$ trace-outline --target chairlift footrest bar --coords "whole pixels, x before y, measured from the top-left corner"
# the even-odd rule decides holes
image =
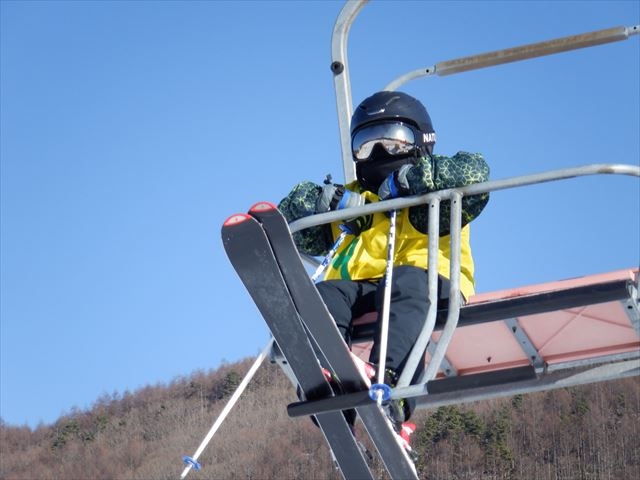
[[[510,384],[516,382],[536,379],[535,369],[531,366],[524,366],[504,370],[480,373],[455,377],[449,377],[428,382],[425,395],[432,394],[439,394],[451,392],[462,392],[469,389]],[[290,403],[287,407],[287,412],[290,417],[297,417],[350,409],[375,404],[376,400],[371,400],[369,391],[361,391],[328,398]]]
[[[436,394],[483,387],[495,386],[527,380],[532,380],[536,378],[536,374],[535,369],[531,366],[524,366],[507,369],[445,378],[429,381],[427,384],[427,392],[430,394]]]
[[[377,403],[369,397],[369,390],[345,394],[323,399],[295,402],[288,405],[287,410],[288,415],[293,418],[303,416],[314,415],[325,412],[346,410],[359,407],[371,405]]]

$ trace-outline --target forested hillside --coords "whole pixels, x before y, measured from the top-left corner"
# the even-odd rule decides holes
[[[451,407],[419,411],[415,418],[418,428],[414,444],[420,455],[418,467],[421,479],[606,479],[619,480],[640,478],[640,391],[637,377],[620,381]],[[240,363],[224,365],[216,371],[198,372],[165,385],[151,386],[132,393],[109,395],[97,400],[90,410],[73,412],[60,418],[54,425],[42,425],[34,430],[27,427],[0,424],[1,444],[0,480],[27,479],[178,479],[183,468],[182,454],[192,455],[253,360],[248,359]],[[320,433],[308,419],[289,419],[285,410],[286,404],[296,399],[294,391],[287,379],[275,365],[265,364],[201,457],[204,470],[188,474],[190,479],[341,479],[340,474],[334,470],[328,450]],[[386,478],[381,466],[375,465],[379,478]]]

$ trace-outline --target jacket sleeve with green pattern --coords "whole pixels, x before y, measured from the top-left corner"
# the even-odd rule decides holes
[[[452,157],[434,154],[433,158],[424,157],[415,164],[400,170],[399,175],[404,176],[403,182],[406,187],[405,195],[420,195],[440,190],[463,187],[489,180],[489,167],[481,154],[464,152],[459,152]],[[462,202],[462,226],[466,225],[479,215],[487,204],[489,199],[489,193],[484,193],[476,195],[464,196]],[[418,231],[426,233],[428,224],[428,209],[424,206],[410,207],[409,217],[412,224]],[[440,213],[440,237],[450,234],[450,201],[441,202]]]
[[[456,188],[486,181],[489,177],[489,168],[482,155],[463,152],[459,152],[451,157],[436,155],[431,158],[423,158],[413,165],[407,165],[397,172],[402,178],[403,188],[402,195],[420,195],[443,189]],[[317,206],[324,187],[309,181],[303,181],[295,186],[289,194],[277,206],[289,223],[304,217],[318,213]],[[301,252],[313,256],[325,256],[333,244],[330,225],[321,225],[293,233],[293,239]],[[479,215],[488,202],[490,196],[487,193],[463,197],[462,206],[462,226],[466,225]],[[428,208],[423,205],[409,208],[409,219],[416,230],[426,234],[428,223]],[[440,219],[440,237],[450,234],[450,202],[441,202]]]
[[[295,186],[287,196],[278,204],[278,208],[289,223],[304,217],[312,215],[317,213],[317,204],[322,194],[323,188],[319,185],[309,181],[303,181]],[[330,225],[326,224],[308,228],[294,233],[293,238],[300,252],[312,256],[322,256],[326,255],[332,245],[331,230]]]

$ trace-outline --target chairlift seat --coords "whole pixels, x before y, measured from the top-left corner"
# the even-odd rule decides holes
[[[638,305],[638,269],[626,269],[612,272],[480,294],[471,297],[468,303],[461,308],[458,325],[436,378],[467,375],[528,366],[538,369],[546,369],[578,362],[588,364],[619,357],[640,357],[640,341]],[[367,361],[376,325],[376,314],[371,313],[354,320],[352,351]],[[429,343],[437,343],[442,329],[442,322],[438,322]],[[438,318],[446,318],[446,310],[439,309]],[[425,357],[425,364],[430,361],[429,347]]]

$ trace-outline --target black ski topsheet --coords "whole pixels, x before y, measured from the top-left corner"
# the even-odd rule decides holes
[[[260,224],[249,215],[239,214],[229,218],[222,227],[222,238],[224,247],[230,261],[268,325],[278,346],[287,360],[307,399],[326,398],[332,396],[333,392],[322,372],[316,356],[285,284],[266,236]],[[322,431],[339,465],[345,479],[374,479],[361,450],[342,412],[321,413],[315,416]]]
[[[267,202],[255,204],[250,213],[260,221],[270,243],[285,282],[302,321],[306,326],[314,341],[329,363],[328,367],[338,378],[345,393],[368,390],[352,359],[348,349],[315,286],[311,280],[303,265],[285,219],[275,206]],[[404,448],[397,442],[397,437],[385,415],[374,401],[368,405],[358,406],[356,410],[362,421],[391,477],[395,479],[418,479],[415,467]]]

